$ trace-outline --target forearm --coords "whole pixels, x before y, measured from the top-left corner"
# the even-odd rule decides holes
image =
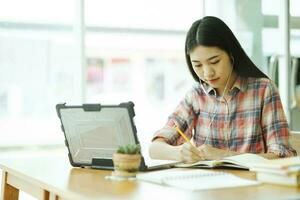
[[[202,159],[207,160],[214,160],[223,159],[221,158],[237,155],[242,153],[231,151],[227,149],[221,149],[213,147],[209,145],[201,145],[198,149],[202,158]]]
[[[242,153],[240,153],[235,151],[231,151],[227,149],[226,150],[224,149],[217,149],[216,147],[216,155],[219,155],[219,159],[221,159],[225,157],[228,157],[238,155]]]
[[[150,144],[149,153],[151,158],[153,159],[172,160],[180,160],[180,154],[178,146],[174,146],[170,145],[163,141],[157,140],[153,142],[152,142],[151,146]]]
[[[216,160],[221,159],[225,157],[233,156],[241,154],[243,154],[244,153],[228,150],[230,149],[221,149],[213,147],[209,145],[201,145],[198,149],[200,153],[202,159],[207,160]],[[262,154],[257,154],[267,159],[274,159],[279,158],[276,154],[272,153],[260,153]]]
[[[243,154],[238,152],[226,150],[221,149],[219,149],[217,150],[219,155],[220,155],[220,158],[232,156],[241,154]],[[262,154],[258,154],[258,155],[263,157],[267,159],[275,159],[279,158],[276,154],[272,153],[260,153]]]
[[[275,159],[279,158],[276,154],[272,153],[260,153],[262,154],[257,154],[265,158],[270,159]]]
[[[243,154],[235,151],[232,151],[220,149],[216,149],[216,155],[219,155],[219,158],[225,158],[223,157],[234,156],[236,155]],[[258,155],[268,159],[274,159],[279,158],[276,154],[272,153],[260,153],[262,154],[258,154]]]
[[[220,156],[220,159],[226,157],[242,154],[242,153],[237,152],[228,150],[219,149],[215,150],[217,151],[219,156]],[[262,154],[258,154],[258,155],[263,157],[267,159],[275,159],[279,158],[276,154],[272,153],[260,153]]]

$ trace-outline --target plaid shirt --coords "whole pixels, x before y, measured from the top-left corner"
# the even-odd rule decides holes
[[[246,78],[238,77],[235,82],[231,90],[222,98],[216,95],[216,91],[206,83],[200,83],[187,93],[174,112],[169,118],[168,122],[162,129],[155,133],[153,140],[159,138],[163,138],[168,143],[172,145],[178,145],[184,143],[184,139],[172,128],[175,124],[190,138],[192,138],[196,146],[207,144],[220,149],[229,149],[233,151],[244,153],[273,153],[281,157],[291,156],[296,155],[296,151],[289,145],[289,130],[277,88],[271,80],[264,78]]]

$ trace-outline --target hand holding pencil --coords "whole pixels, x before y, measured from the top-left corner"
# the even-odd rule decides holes
[[[181,160],[185,161],[183,162],[191,163],[196,162],[200,160],[203,160],[201,156],[201,154],[199,150],[192,144],[187,136],[179,129],[177,125],[174,126],[174,127],[177,132],[178,133],[183,137],[186,142],[186,143],[183,144],[181,150],[180,149],[180,154]]]
[[[192,145],[190,141],[186,135],[179,129],[177,125],[174,126],[174,127],[179,134],[184,138],[186,142],[190,143]]]

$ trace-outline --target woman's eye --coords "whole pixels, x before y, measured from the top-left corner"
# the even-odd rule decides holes
[[[216,64],[221,60],[219,60],[211,62],[211,64]]]
[[[196,68],[202,67],[202,65],[194,65],[195,69]]]

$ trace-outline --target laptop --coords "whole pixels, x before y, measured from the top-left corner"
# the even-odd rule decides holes
[[[56,110],[61,123],[61,127],[65,137],[65,144],[68,149],[68,156],[71,165],[75,167],[89,167],[99,169],[113,169],[112,155],[116,152],[118,147],[130,144],[140,144],[138,138],[137,131],[134,121],[135,112],[134,111],[134,104],[131,102],[127,102],[116,105],[86,104],[78,106],[62,104],[56,104]],[[142,159],[140,169],[142,171],[157,169],[168,168],[172,167],[179,162],[175,161],[157,160],[151,159],[147,156],[142,155]]]

